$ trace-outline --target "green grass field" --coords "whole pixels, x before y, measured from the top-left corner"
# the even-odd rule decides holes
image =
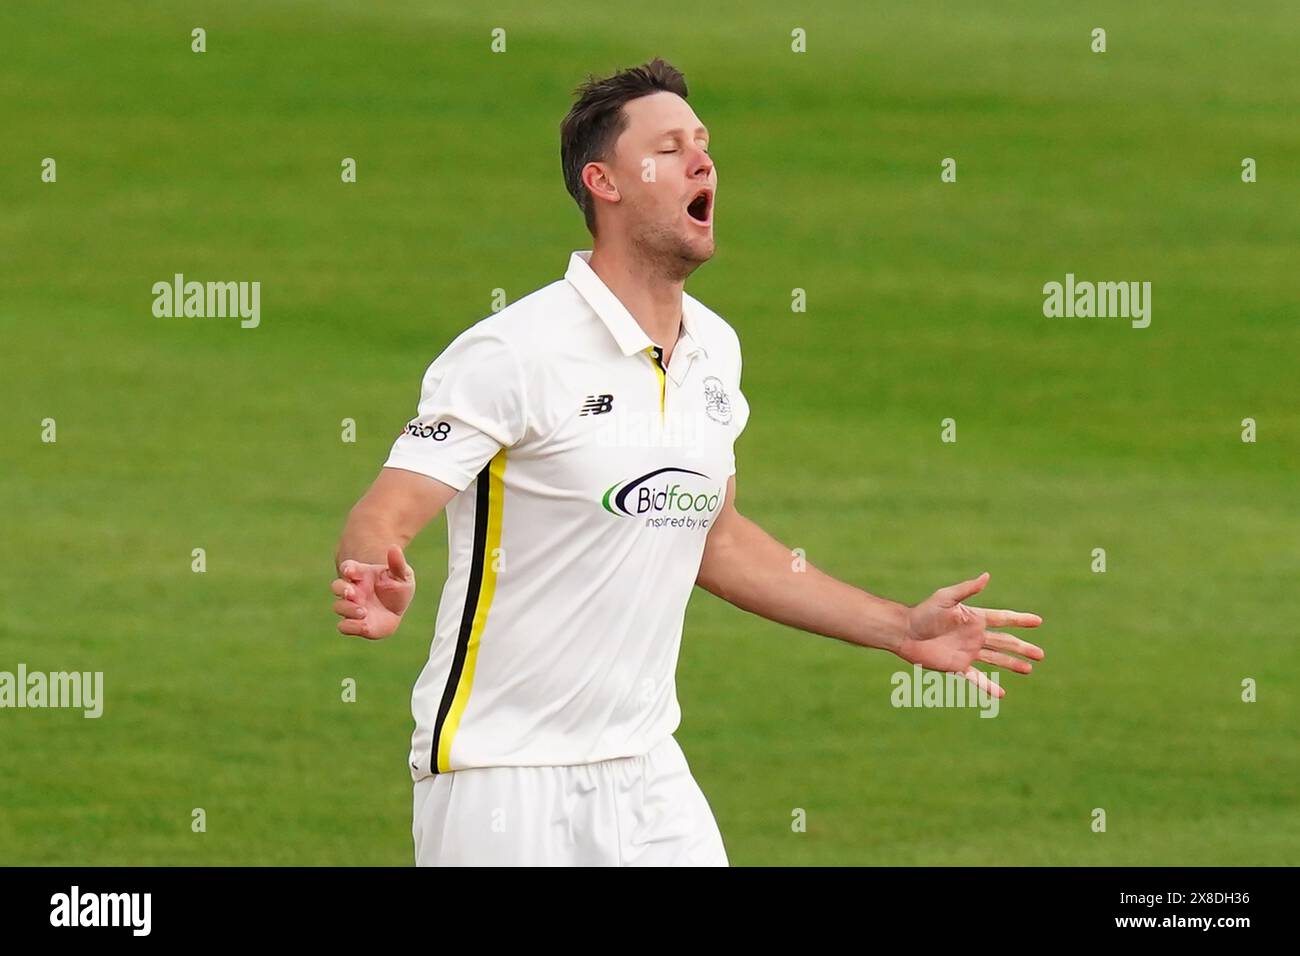
[[[902,601],[989,569],[988,604],[1041,612],[1048,658],[1030,679],[1005,674],[1001,715],[890,707],[895,658],[782,629],[699,592],[690,609],[679,674],[683,745],[737,864],[1295,864],[1300,862],[1300,674],[1295,589],[1300,573],[1300,290],[1295,271],[1300,238],[1299,10],[1291,3],[1033,3],[840,3],[797,14],[782,2],[658,3],[598,17],[587,4],[318,3],[5,4],[0,13],[0,334],[4,349],[0,539],[6,564],[0,670],[103,670],[107,701],[99,721],[68,710],[0,710],[0,864],[410,864],[409,690],[426,656],[446,557],[441,518],[410,549],[422,585],[402,633],[376,645],[337,636],[327,590],[340,523],[415,407],[422,370],[457,332],[487,313],[495,287],[514,299],[556,278],[588,237],[560,179],[557,126],[580,79],[662,54],[685,71],[719,165],[718,254],[687,286],[739,330],[752,418],[739,447],[739,507],[824,569]],[[152,316],[152,284],[174,275],[262,282],[261,324]],[[1153,282],[1152,323],[1042,316],[1042,285],[1065,277]],[[341,158],[357,159],[358,182],[340,183]],[[1092,28],[1108,30],[1108,52],[1090,52]],[[958,160],[958,182],[940,182],[942,158]],[[190,52],[193,27],[207,29],[207,53]],[[1242,158],[1258,161],[1258,183],[1241,182]],[[492,28],[507,30],[507,52],[490,52]],[[1091,572],[1092,549],[1106,548],[1108,572]],[[806,289],[808,312],[791,313],[793,288]],[[807,53],[790,51],[793,28],[807,30]],[[40,181],[44,157],[57,160],[57,183]],[[952,417],[959,441],[940,442],[940,421]],[[1258,442],[1240,440],[1245,417],[1257,419]],[[357,442],[340,441],[342,419],[356,419]],[[1258,702],[1241,702],[1243,679],[1257,680]],[[41,442],[44,418],[57,420],[57,443]],[[339,700],[346,677],[359,685],[355,704]],[[208,571],[191,572],[191,549],[202,547]],[[1107,832],[1092,832],[1092,809],[1106,809]],[[190,831],[196,807],[207,811],[207,833]]]

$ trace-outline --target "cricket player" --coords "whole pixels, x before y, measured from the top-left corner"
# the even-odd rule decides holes
[[[1027,675],[1041,648],[991,628],[1039,626],[1038,615],[968,606],[989,575],[942,588],[914,608],[885,599],[792,560],[792,553],[737,510],[734,444],[747,421],[738,337],[727,322],[684,291],[685,279],[712,256],[718,179],[706,128],[688,103],[683,74],[660,59],[584,84],[560,129],[564,184],[585,215],[593,249],[572,253],[564,277],[464,330],[427,368],[416,416],[399,435],[377,479],[350,512],[336,553],[335,607],[341,633],[375,641],[395,633],[416,589],[403,549],[441,510],[448,516],[449,560],[430,655],[413,691],[414,843],[418,865],[727,865],[727,852],[712,814],[673,735],[681,720],[674,682],[685,609],[696,585],[749,612],[799,629],[895,654],[911,665],[959,674],[999,698],[1005,692],[973,664],[978,661]]]

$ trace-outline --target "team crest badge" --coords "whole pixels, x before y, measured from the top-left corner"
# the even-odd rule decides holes
[[[704,379],[704,388],[705,408],[706,412],[711,419],[725,425],[730,423],[732,418],[732,411],[730,402],[722,382],[717,377],[709,376]]]

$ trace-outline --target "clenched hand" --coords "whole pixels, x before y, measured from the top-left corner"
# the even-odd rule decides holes
[[[352,560],[344,560],[339,568],[341,576],[332,582],[331,589],[337,598],[332,608],[342,619],[337,626],[341,633],[371,640],[379,640],[395,632],[416,591],[414,570],[406,563],[400,546],[390,546],[387,552],[386,565],[364,563]]]

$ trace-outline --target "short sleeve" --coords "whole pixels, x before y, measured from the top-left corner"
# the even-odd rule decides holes
[[[740,368],[741,364],[739,354],[737,354],[735,385],[730,402],[732,414],[731,426],[733,430],[732,445],[739,438],[747,423],[749,415],[749,405],[740,387]],[[733,447],[731,456],[729,476],[736,474],[736,461]]]
[[[426,371],[416,417],[403,428],[393,445],[385,466],[412,471],[441,481],[459,490],[464,490],[501,448],[515,445],[525,433],[527,412],[522,366],[511,345],[496,331],[482,330],[482,322],[456,338]]]

